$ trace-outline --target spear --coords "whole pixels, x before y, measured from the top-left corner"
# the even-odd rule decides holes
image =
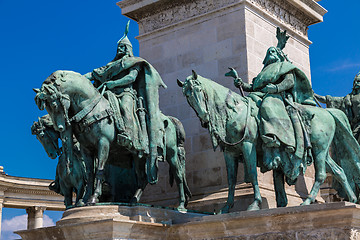
[[[224,75],[228,77],[233,77],[235,79],[239,79],[239,77],[237,71],[233,68],[229,67],[229,70],[231,70]],[[245,98],[245,95],[241,85],[239,85],[240,92],[243,98],[244,96]]]

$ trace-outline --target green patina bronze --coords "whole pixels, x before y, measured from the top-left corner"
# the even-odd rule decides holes
[[[336,108],[341,110],[345,113],[349,120],[354,137],[360,142],[360,71],[355,77],[353,83],[353,87],[352,92],[344,97],[333,97],[329,95],[322,96],[315,94],[315,96],[320,102],[325,103],[328,108]]]
[[[74,135],[68,140],[66,136],[70,131],[68,127],[68,133],[61,133],[55,130],[50,115],[45,115],[32,125],[31,130],[43,146],[48,155],[51,159],[55,159],[59,156],[55,179],[49,186],[50,190],[54,191],[64,196],[64,201],[66,208],[72,207],[73,191],[76,195],[75,206],[83,206],[88,200],[92,193],[93,183],[93,179],[88,178],[93,176],[87,173],[91,173],[94,166],[88,154],[84,153],[85,149],[80,147],[79,143],[76,139]],[[101,202],[107,202],[111,201],[118,202],[130,202],[137,189],[137,183],[134,168],[127,168],[108,163],[105,170],[105,179],[104,184],[107,189],[101,196]],[[72,146],[72,153],[65,149],[67,145]],[[58,139],[62,141],[62,147],[59,148]],[[67,159],[67,154],[73,156]],[[122,176],[115,179],[113,176]]]
[[[267,52],[263,63],[264,67],[257,77],[253,79],[253,84],[244,83],[237,75],[236,71],[232,69],[225,75],[235,78],[234,82],[237,87],[246,91],[251,92],[248,97],[241,96],[222,86],[193,72],[184,83],[177,81],[188,101],[200,119],[202,126],[208,129],[215,149],[220,146],[224,153],[227,169],[229,186],[228,201],[220,212],[228,212],[233,205],[237,171],[237,162],[244,162],[245,172],[245,181],[253,184],[254,194],[254,202],[249,206],[249,210],[260,209],[261,197],[257,181],[256,166],[260,166],[263,172],[273,170],[277,204],[279,207],[288,205],[283,183],[295,184],[298,176],[305,171],[307,166],[314,163],[316,171],[315,176],[315,182],[308,197],[303,204],[307,205],[314,201],[319,190],[326,177],[326,170],[332,173],[337,184],[334,185],[342,196],[352,202],[357,202],[360,171],[360,147],[352,135],[349,124],[344,113],[336,109],[326,110],[316,107],[310,83],[304,73],[292,64],[282,50],[285,46],[288,36],[278,28],[277,35],[279,42],[277,47],[270,47]],[[334,153],[339,151],[343,153],[341,157],[329,155],[329,149],[332,144]]]
[[[133,56],[132,45],[127,37],[128,29],[128,24],[124,36],[119,41],[115,58],[105,66],[98,68],[83,76],[77,73],[69,71],[56,71],[47,78],[40,89],[36,89],[37,94],[34,100],[42,111],[45,107],[50,116],[54,130],[60,133],[60,137],[63,142],[63,153],[65,160],[65,165],[72,161],[79,160],[74,154],[71,143],[74,137],[79,143],[85,157],[85,166],[87,189],[84,196],[90,196],[82,199],[92,205],[99,201],[106,202],[115,202],[119,193],[132,192],[130,202],[137,203],[147,183],[155,184],[158,179],[158,161],[165,161],[169,162],[170,184],[176,181],[179,191],[179,209],[184,209],[191,194],[186,182],[185,173],[185,151],[184,147],[185,133],[181,122],[173,117],[163,115],[159,109],[159,99],[158,90],[160,86],[166,87],[157,71],[144,59]],[[133,169],[136,177],[130,174],[126,175],[114,170],[115,166],[125,169]],[[130,186],[117,188],[119,181]],[[78,171],[75,175],[80,175]]]

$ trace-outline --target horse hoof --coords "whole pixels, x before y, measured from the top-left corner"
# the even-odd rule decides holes
[[[187,211],[187,210],[184,205],[185,204],[181,204],[175,209],[182,212]]]
[[[300,204],[300,206],[306,206],[311,204],[311,200],[310,199],[306,199],[303,203]]]
[[[136,197],[133,197],[130,201],[129,203],[131,204],[135,204],[139,202],[138,201]]]
[[[359,200],[355,197],[353,197],[349,199],[349,202],[353,203],[357,203],[358,201]]]
[[[95,203],[98,203],[99,200],[98,200],[96,196],[93,196],[88,200],[87,205],[91,205],[90,206],[97,204]]]
[[[80,207],[85,206],[84,202],[81,200],[80,199],[78,203],[76,203],[75,207]]]
[[[260,208],[259,203],[255,202],[253,202],[247,209],[247,211],[253,211],[260,210]]]
[[[229,206],[225,206],[216,214],[224,214],[229,213],[230,206],[229,208]]]

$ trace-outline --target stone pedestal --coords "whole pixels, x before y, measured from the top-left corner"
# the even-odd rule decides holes
[[[169,227],[175,224],[179,224],[190,221],[191,218],[200,217],[205,214],[180,212],[171,209],[143,206],[129,206],[107,205],[101,205],[99,206],[92,206],[70,209],[65,211],[61,220],[56,223],[56,226],[39,229],[19,231],[15,232],[20,235],[23,240],[60,240],[64,239],[69,240],[84,240],[92,239],[96,240],[121,239],[168,239],[168,231]]]
[[[195,113],[190,107],[176,83],[176,79],[185,80],[193,68],[198,74],[216,81],[237,92],[233,84],[233,80],[224,76],[229,67],[234,67],[242,79],[249,82],[261,71],[263,60],[268,47],[277,45],[276,32],[277,25],[287,31],[290,37],[284,51],[293,63],[301,69],[310,77],[309,45],[311,44],[307,36],[307,26],[320,22],[326,10],[313,0],[173,0],[122,0],[118,4],[122,10],[122,14],[138,22],[139,26],[139,34],[140,56],[146,59],[158,70],[168,88],[160,91],[160,108],[165,114],[175,116],[183,123],[186,133],[186,170],[188,182],[193,194],[189,207],[209,211],[214,211],[213,202],[224,204],[227,192],[227,176],[224,160],[221,152],[213,152],[208,131],[200,127],[200,122]],[[153,186],[148,186],[141,201],[153,204],[170,206],[176,203],[177,194],[175,186],[172,190],[168,184],[168,164],[160,164],[159,183]],[[286,189],[290,197],[289,205],[294,206],[301,202],[301,198],[306,196],[313,183],[314,172],[311,168],[304,177],[300,177],[297,186]],[[263,174],[259,173],[259,183],[264,200],[263,208],[276,207],[273,190],[271,173]],[[237,198],[243,200],[243,204],[236,205],[236,210],[246,210],[246,204],[250,202],[252,191],[243,181],[244,176],[242,166],[239,166]],[[215,205],[216,210],[220,209]]]
[[[242,239],[246,240],[259,239],[296,239],[300,240],[311,239],[360,239],[360,205],[343,202],[338,203],[318,204],[303,206],[263,210],[248,212],[237,212],[220,215],[204,215],[192,213],[182,213],[172,210],[139,206],[135,207],[113,206],[99,206],[79,208],[66,211],[62,219],[58,222],[57,226],[16,232],[25,240],[36,240],[40,239],[47,240],[58,240],[63,239],[70,240],[95,239],[93,240],[130,239],[183,240],[194,239]]]

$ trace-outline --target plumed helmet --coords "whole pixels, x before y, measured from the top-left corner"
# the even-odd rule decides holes
[[[127,22],[129,23],[127,23],[123,37],[118,41],[118,45],[122,44],[125,45],[126,45],[132,48],[132,45],[130,41],[127,36],[127,35],[129,31],[129,27],[130,21]]]

